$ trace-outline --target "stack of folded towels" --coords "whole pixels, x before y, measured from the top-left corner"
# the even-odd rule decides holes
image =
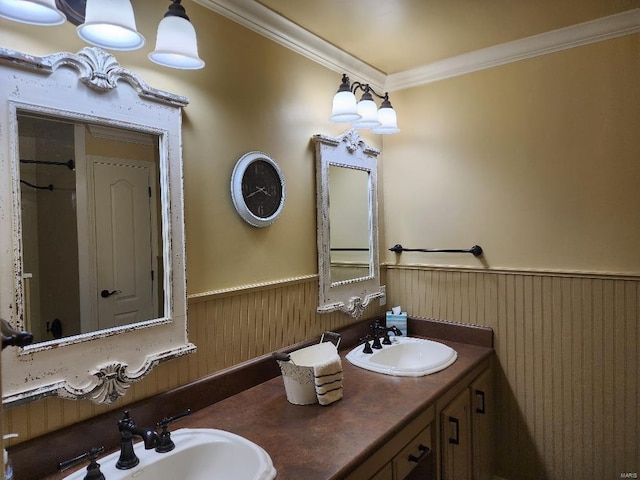
[[[318,401],[322,405],[328,405],[343,398],[343,374],[340,356],[337,353],[324,363],[313,366],[315,389]]]

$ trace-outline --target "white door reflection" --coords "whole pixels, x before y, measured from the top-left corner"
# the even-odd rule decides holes
[[[106,127],[102,127],[19,111],[19,138],[22,234],[25,295],[25,328],[34,334],[35,343],[131,324],[163,316],[162,251],[158,161],[158,140],[155,136]]]

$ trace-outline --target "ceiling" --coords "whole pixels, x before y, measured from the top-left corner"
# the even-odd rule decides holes
[[[640,0],[382,0],[251,0],[258,3],[386,75],[402,72],[466,53],[585,22],[640,7]]]

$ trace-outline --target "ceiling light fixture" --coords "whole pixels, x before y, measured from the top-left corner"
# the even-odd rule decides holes
[[[36,25],[60,25],[67,19],[65,12],[69,17],[69,21],[77,25],[77,34],[84,42],[109,50],[137,50],[145,45],[145,37],[137,31],[133,7],[130,0],[86,0],[86,5],[70,5],[65,2],[58,2],[60,9],[56,6],[56,0],[0,0],[0,18]],[[149,59],[159,65],[179,69],[202,69],[205,64],[198,54],[196,32],[180,0],[171,0],[168,10],[158,25],[155,50],[148,55]]]
[[[351,84],[348,76],[344,73],[338,90],[333,99],[330,121],[339,122],[352,122],[353,127],[371,129],[372,133],[383,134],[392,134],[400,131],[397,125],[397,115],[390,102],[387,92],[383,95],[375,91],[370,85],[357,82]],[[356,103],[355,92],[359,89],[363,91],[360,101]],[[379,110],[373,99],[373,95],[382,100]]]
[[[65,22],[66,18],[64,14],[55,6],[55,0],[0,0],[0,17],[26,24],[48,26],[60,25]]]
[[[198,69],[203,68],[205,63],[198,57],[197,40],[195,30],[180,0],[174,0],[158,26],[155,50],[147,56],[155,63],[165,66],[180,69]]]

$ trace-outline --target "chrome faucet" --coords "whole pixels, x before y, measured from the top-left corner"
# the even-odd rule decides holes
[[[123,470],[130,469],[138,465],[139,459],[136,455],[133,446],[133,436],[141,437],[144,443],[144,448],[148,450],[154,448],[160,444],[160,437],[156,431],[152,428],[138,427],[130,416],[128,409],[124,414],[123,418],[118,422],[118,426],[121,437],[121,451],[120,456],[116,464],[116,468]]]

